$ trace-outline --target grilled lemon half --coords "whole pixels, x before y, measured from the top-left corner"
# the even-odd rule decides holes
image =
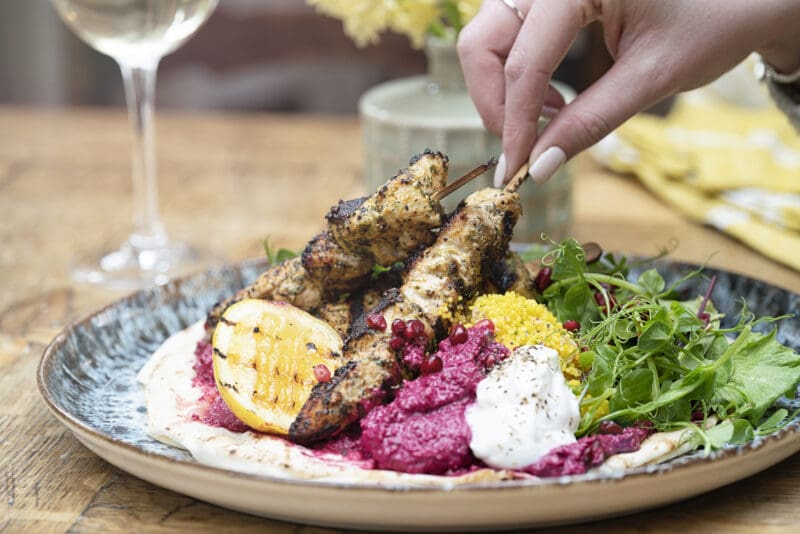
[[[287,436],[289,427],[299,412],[316,382],[314,368],[322,363],[331,373],[341,365],[342,339],[330,325],[287,303],[249,299],[238,302],[226,309],[213,334],[213,367],[216,384],[223,400],[235,415],[253,430]]]

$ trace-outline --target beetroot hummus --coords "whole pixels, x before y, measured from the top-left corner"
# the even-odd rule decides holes
[[[600,434],[582,437],[576,442],[553,449],[535,463],[522,469],[527,473],[541,477],[548,477],[581,474],[586,472],[589,468],[597,466],[604,462],[606,458],[615,454],[637,451],[643,440],[651,433],[651,429],[640,427],[628,427],[615,434]]]
[[[409,473],[440,474],[458,474],[483,466],[470,450],[471,431],[465,417],[465,409],[476,400],[476,387],[494,364],[508,357],[508,349],[495,341],[489,327],[481,326],[468,329],[468,338],[462,343],[454,344],[449,338],[442,341],[436,354],[441,360],[441,370],[422,375],[404,383],[390,403],[375,407],[361,421],[327,442],[317,444],[313,449],[315,453],[337,453],[364,469],[387,469]],[[653,430],[642,427],[630,427],[603,434],[584,437],[574,443],[554,448],[537,462],[522,469],[526,473],[541,477],[581,474],[598,465],[611,455],[638,450],[642,442]],[[192,418],[205,424],[241,433],[250,429],[234,415],[221,398],[214,380],[211,343],[203,339],[196,346],[193,385],[203,391],[199,406]],[[421,345],[409,344],[404,351],[404,364],[413,370],[419,369],[424,353]]]
[[[477,384],[482,380],[490,366],[508,356],[509,352],[504,346],[494,341],[489,328],[476,327],[469,330],[468,339],[463,343],[454,345],[448,338],[440,343],[437,355],[442,361],[441,371],[423,375],[415,380],[406,382],[391,403],[375,408],[362,419],[360,445],[365,454],[373,458],[377,467],[410,473],[442,474],[471,467],[476,461],[469,448],[471,433],[464,415],[466,407],[474,401]]]
[[[195,351],[196,361],[193,368],[196,374],[192,384],[203,392],[198,411],[192,415],[192,418],[210,426],[224,428],[234,432],[245,432],[250,428],[235,416],[222,399],[215,384],[212,357],[212,344],[206,340],[200,340],[197,345]]]

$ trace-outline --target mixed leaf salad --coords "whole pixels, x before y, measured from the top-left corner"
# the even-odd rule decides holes
[[[793,316],[755,318],[744,299],[736,322],[725,321],[713,304],[715,277],[708,278],[701,267],[668,284],[656,268],[647,269],[633,279],[630,272],[650,263],[652,259],[636,263],[625,257],[606,253],[589,263],[585,251],[577,241],[570,239],[558,244],[540,258],[543,266],[537,281],[543,301],[561,321],[577,321],[580,326],[578,337],[581,367],[588,370],[580,390],[582,417],[577,436],[595,433],[599,426],[611,422],[626,425],[634,423],[651,425],[659,432],[691,427],[698,443],[708,450],[727,444],[739,444],[751,440],[754,436],[773,432],[794,419],[786,409],[771,409],[782,395],[794,396],[800,377],[800,354],[776,341],[776,322]],[[685,284],[692,279],[704,279],[707,288],[703,296],[686,295]],[[702,424],[715,416],[721,423],[715,426]]]

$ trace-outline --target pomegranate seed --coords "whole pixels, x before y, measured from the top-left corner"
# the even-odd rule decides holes
[[[436,373],[441,371],[443,367],[443,363],[440,357],[435,355],[432,355],[425,358],[422,363],[420,367],[420,372],[424,375],[429,374]]]
[[[392,350],[399,350],[406,346],[406,341],[400,337],[398,336],[393,336],[390,341],[389,345]]]
[[[451,327],[449,331],[449,338],[452,345],[455,345],[465,343],[468,339],[468,331],[463,325],[459,323],[454,323]]]
[[[486,358],[485,363],[486,367],[491,367],[496,364],[496,359],[494,355],[490,355]]]
[[[367,324],[370,329],[381,331],[386,331],[387,323],[383,315],[376,313],[373,314],[370,314],[367,318]]]
[[[602,434],[620,434],[623,432],[623,428],[617,423],[613,421],[601,421],[599,425],[599,432]]]
[[[488,319],[482,319],[475,323],[474,328],[487,329],[492,333],[495,333],[495,326],[493,322]]]
[[[319,364],[314,367],[314,374],[316,379],[320,382],[329,382],[331,378],[331,373],[327,366],[323,364]]]
[[[544,292],[547,287],[551,284],[552,269],[549,267],[544,267],[540,269],[534,281],[535,286],[540,293]]]
[[[568,321],[564,321],[563,326],[565,330],[572,332],[579,330],[581,325],[578,321],[572,320],[566,320]]]
[[[403,335],[405,331],[405,322],[402,318],[397,318],[392,321],[391,330],[393,334],[399,335]]]
[[[425,329],[424,325],[420,320],[416,319],[412,319],[406,323],[405,332],[405,338],[410,341],[425,334]]]

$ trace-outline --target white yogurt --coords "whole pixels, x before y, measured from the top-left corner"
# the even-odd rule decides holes
[[[560,368],[558,353],[547,347],[539,345],[518,347],[508,359],[496,365],[478,385],[476,402],[467,408],[465,415],[472,434],[470,446],[476,457],[495,468],[517,469],[533,464],[554,447],[576,442],[575,434],[580,420],[578,400],[568,387]]]

